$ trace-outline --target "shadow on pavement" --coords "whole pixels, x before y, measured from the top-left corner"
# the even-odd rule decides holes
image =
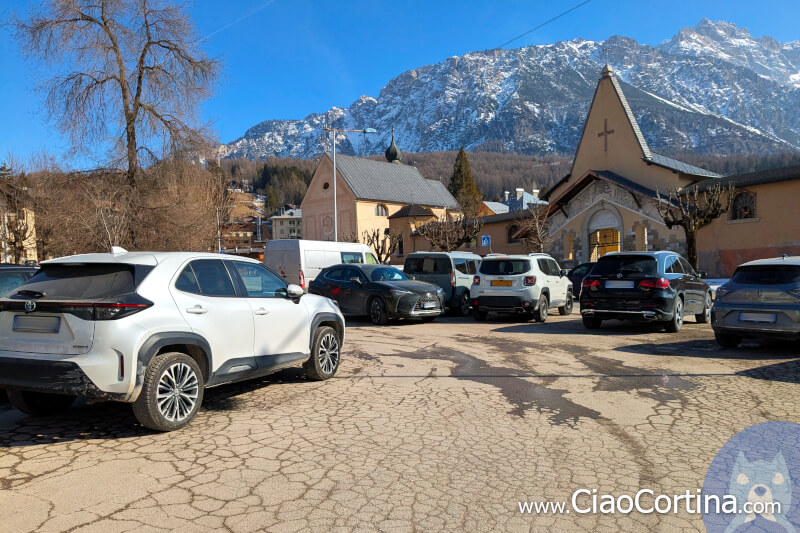
[[[525,322],[510,320],[510,322],[516,322],[516,325],[496,328],[492,332],[509,333],[530,333],[560,335],[568,334],[591,335],[642,335],[663,332],[663,324],[655,323],[643,323],[639,324],[631,322],[612,320],[603,323],[602,328],[595,330],[589,330],[584,327],[579,317],[575,319],[569,319],[552,322],[539,323],[531,321]]]
[[[784,359],[798,356],[798,350],[796,346],[788,342],[767,340],[748,340],[741,344],[739,348],[731,349],[723,349],[713,340],[697,339],[673,342],[632,344],[614,348],[615,351],[645,355],[664,356],[678,356],[721,359],[756,360],[773,359],[779,358]]]
[[[755,379],[784,382],[797,384],[800,383],[800,360],[793,360],[784,362],[776,363],[744,371],[737,372],[737,375],[745,376]]]

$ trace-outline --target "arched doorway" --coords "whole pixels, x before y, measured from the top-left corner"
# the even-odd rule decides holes
[[[608,209],[604,208],[594,213],[591,217],[588,226],[589,256],[589,261],[595,261],[607,253],[612,252],[616,252],[621,250],[621,221],[618,214]]]

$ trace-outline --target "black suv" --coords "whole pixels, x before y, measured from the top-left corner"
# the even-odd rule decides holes
[[[598,329],[604,320],[613,319],[649,322],[656,321],[665,322],[665,329],[670,332],[680,331],[685,315],[694,314],[698,323],[709,323],[711,304],[711,290],[685,259],[676,253],[667,251],[651,252],[610,253],[600,258],[582,283],[580,306],[584,326],[589,329]]]

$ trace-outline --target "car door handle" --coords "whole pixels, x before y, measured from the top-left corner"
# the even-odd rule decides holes
[[[263,308],[256,309],[254,312],[255,315],[266,315],[270,313],[270,311],[265,309],[262,307]]]
[[[199,305],[195,305],[195,306],[186,309],[186,312],[192,314],[203,314],[207,313],[207,309],[206,309]]]

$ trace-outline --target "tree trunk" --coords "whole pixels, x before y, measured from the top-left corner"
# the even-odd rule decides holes
[[[699,262],[697,249],[696,236],[696,231],[689,230],[684,227],[686,239],[687,259],[695,271],[699,271]]]
[[[126,141],[127,149],[128,169],[126,175],[129,186],[134,190],[136,189],[136,175],[138,171],[138,157],[135,125],[132,120],[128,120],[126,127]]]

